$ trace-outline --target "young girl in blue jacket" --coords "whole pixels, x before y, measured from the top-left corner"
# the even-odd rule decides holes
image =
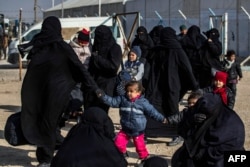
[[[146,126],[146,115],[154,119],[159,122],[166,123],[166,118],[156,110],[142,94],[143,94],[144,89],[140,81],[131,81],[125,85],[126,94],[122,96],[111,97],[107,95],[101,90],[96,91],[98,97],[101,98],[104,103],[112,107],[116,108],[120,108],[120,123],[122,128],[118,133],[114,141],[116,146],[121,153],[126,154],[126,147],[128,143],[130,138],[132,138],[138,154],[141,160],[145,160],[149,155],[149,154],[144,141],[144,133]]]

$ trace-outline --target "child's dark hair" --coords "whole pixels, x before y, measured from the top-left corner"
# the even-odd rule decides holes
[[[236,52],[233,50],[228,50],[226,56],[227,57],[229,57],[233,55],[236,55]]]
[[[198,99],[203,96],[202,92],[200,91],[196,91],[194,92],[190,92],[192,93],[188,96],[187,100],[189,101],[191,99]]]
[[[125,89],[127,92],[127,88],[131,86],[137,85],[138,89],[138,91],[142,91],[140,92],[144,93],[144,89],[145,90],[141,82],[139,81],[130,81],[125,85]]]

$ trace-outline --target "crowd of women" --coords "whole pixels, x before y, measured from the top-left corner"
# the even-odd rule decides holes
[[[61,27],[59,19],[53,16],[48,16],[43,22],[41,32],[35,36],[28,44],[20,45],[18,50],[28,52],[30,61],[22,86],[21,95],[22,108],[21,115],[21,122],[24,135],[28,142],[37,146],[36,155],[40,167],[56,166],[95,167],[103,166],[114,167],[124,167],[128,165],[126,158],[126,150],[121,152],[121,147],[117,147],[117,137],[114,132],[114,126],[108,114],[110,106],[120,107],[122,128],[118,135],[120,143],[132,136],[135,143],[138,155],[143,157],[143,165],[157,167],[157,164],[153,165],[144,146],[145,142],[136,142],[138,138],[136,135],[143,135],[146,142],[147,137],[170,137],[174,140],[168,143],[169,146],[178,144],[182,137],[184,141],[183,146],[175,153],[172,164],[173,167],[223,167],[223,156],[225,151],[244,150],[244,142],[245,136],[243,123],[235,111],[229,105],[231,89],[226,89],[228,72],[233,67],[231,63],[223,64],[219,59],[222,52],[222,46],[219,40],[219,31],[215,29],[207,30],[203,36],[198,26],[191,26],[182,38],[178,39],[175,30],[170,27],[156,26],[149,34],[144,26],[138,27],[136,36],[131,45],[131,51],[126,62],[122,62],[122,49],[116,42],[109,27],[101,25],[96,28],[93,47],[89,39],[89,32],[84,29],[78,32],[69,45],[64,41],[61,34]],[[70,130],[65,139],[58,132],[63,114],[76,115],[79,110],[78,103],[71,103],[76,99],[72,90],[80,90],[83,98],[79,100],[83,105],[84,111],[81,117],[81,121]],[[202,94],[193,107],[177,121],[171,121],[171,117],[179,115],[179,103],[183,98],[187,91],[198,92]],[[117,87],[117,78],[120,65],[129,75],[128,80],[124,86],[124,92],[118,96]],[[59,144],[59,149],[54,157],[55,146]],[[129,124],[140,125],[140,131]],[[165,160],[159,166],[168,165]],[[241,72],[235,76],[242,78]],[[221,81],[223,86],[218,86]],[[207,87],[211,87],[208,91]]]

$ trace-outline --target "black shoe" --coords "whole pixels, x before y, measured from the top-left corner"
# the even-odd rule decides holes
[[[174,137],[172,141],[167,143],[167,146],[174,146],[179,144],[183,142],[183,141],[182,137],[178,136],[179,137]]]
[[[142,159],[144,160],[141,160],[140,165],[139,163],[138,167],[143,167],[145,163],[146,159]]]
[[[128,152],[124,152],[126,153],[123,153],[124,158],[127,159],[129,157]]]

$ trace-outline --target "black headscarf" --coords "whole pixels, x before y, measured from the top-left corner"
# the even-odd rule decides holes
[[[142,42],[146,42],[148,37],[147,29],[143,26],[141,26],[137,28],[137,33],[136,38],[137,36],[139,40],[140,39]]]
[[[22,44],[18,46],[18,48],[22,56],[24,57],[25,52],[29,52],[31,48],[32,49],[31,52],[33,54],[39,49],[44,46],[46,46],[56,41],[62,41],[63,39],[61,33],[61,25],[60,21],[57,17],[53,16],[49,16],[43,21],[42,25],[41,32],[35,35],[30,42],[26,44]],[[32,57],[28,56],[28,60],[29,59]]]
[[[178,40],[177,39],[176,32],[173,28],[169,27],[166,27],[162,29],[160,35],[160,44],[167,48],[181,48],[181,46]]]
[[[158,25],[154,27],[153,28],[150,32],[149,34],[153,41],[155,45],[158,45],[160,42],[160,32],[164,27],[162,25]]]
[[[91,126],[97,131],[100,133],[102,133],[107,137],[111,139],[112,139],[115,137],[114,128],[112,122],[108,116],[106,112],[105,112],[100,108],[96,107],[92,107],[83,112],[85,113],[84,114],[82,118],[83,124],[90,126]]]
[[[218,29],[214,28],[213,28],[209,30],[204,33],[207,37],[208,38],[212,39],[212,41],[218,41],[220,36]]]
[[[116,42],[114,38],[111,30],[108,26],[104,25],[101,25],[97,27],[95,31],[95,35],[93,47],[93,52],[97,51],[98,53],[98,55],[102,55],[103,53],[107,53],[107,52]]]
[[[185,43],[185,39],[187,38],[186,45],[192,46],[196,49],[199,49],[202,45],[205,40],[205,38],[201,35],[200,28],[198,26],[195,25],[191,26],[188,30],[185,38],[183,39]]]
[[[49,16],[51,17],[47,17],[43,22],[41,32],[36,35],[31,42],[34,44],[34,47],[39,47],[50,44],[51,43],[57,41],[63,40],[61,33],[61,25],[60,21],[57,17],[53,16]]]

